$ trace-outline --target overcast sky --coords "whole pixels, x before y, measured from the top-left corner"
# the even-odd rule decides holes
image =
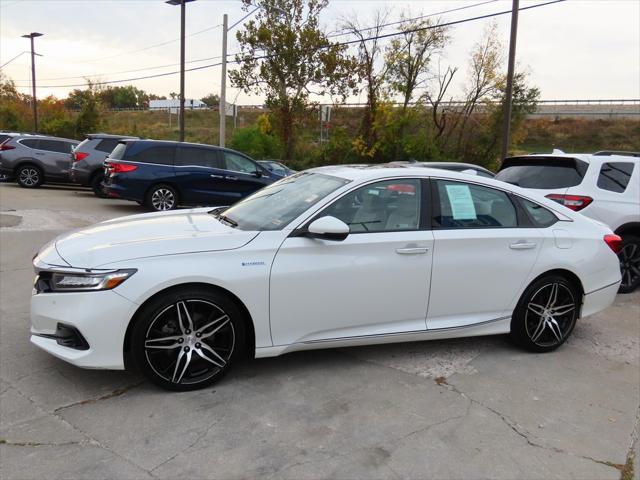
[[[83,75],[103,81],[124,79],[178,70],[179,57],[179,8],[165,4],[163,0],[0,0],[0,66],[29,48],[29,41],[20,35],[36,31],[46,34],[36,40],[36,50],[43,57],[36,57],[38,96],[55,95],[63,98],[72,87],[57,86],[83,83]],[[530,73],[530,82],[540,88],[544,99],[640,99],[640,0],[568,0],[564,2],[520,12],[516,62]],[[188,61],[221,56],[221,27],[223,13],[229,13],[229,26],[244,16],[240,0],[198,0],[187,5],[187,35],[186,56]],[[370,25],[375,9],[389,9],[391,22],[403,12],[413,17],[476,4],[483,0],[447,1],[417,0],[412,1],[332,0],[320,20],[326,31],[340,30],[340,18],[357,15],[360,25]],[[459,95],[462,90],[470,50],[479,39],[489,20],[480,20],[456,26],[451,31],[452,39],[440,63],[461,68],[451,92]],[[220,84],[220,67],[186,73],[186,98],[199,98],[210,92],[218,93]],[[440,15],[443,21],[452,21],[510,9],[511,0],[498,0],[490,3]],[[15,81],[21,91],[30,93],[30,56],[25,53],[5,67],[2,71]],[[148,92],[167,95],[179,91],[179,75],[129,82]],[[242,94],[230,87],[227,100],[237,98],[238,104],[261,103],[261,97]],[[510,18],[506,15],[497,18],[501,38],[507,46]],[[238,51],[234,30],[229,39],[229,53]],[[220,61],[215,59],[191,63],[188,67],[208,65]],[[547,0],[521,1],[521,6],[533,5]]]

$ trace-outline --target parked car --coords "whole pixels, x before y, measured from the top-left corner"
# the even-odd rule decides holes
[[[64,235],[42,248],[34,259],[37,275],[31,303],[32,342],[57,357],[81,367],[119,369],[134,365],[154,383],[170,390],[191,390],[211,384],[227,372],[242,354],[266,358],[300,350],[507,333],[525,349],[546,353],[559,347],[570,336],[578,319],[602,310],[613,302],[621,280],[616,252],[622,240],[607,227],[526,190],[482,177],[435,169],[344,166],[313,169],[287,177],[232,206],[146,214],[114,219]]]
[[[4,131],[0,131],[0,159],[2,154],[2,146],[7,140],[16,136],[22,135],[21,133],[15,132]],[[11,180],[11,175],[4,173],[0,173],[0,182],[6,182]]]
[[[571,209],[608,225],[614,232],[622,237],[624,245],[619,254],[622,273],[621,293],[631,292],[640,285],[640,157],[621,155],[611,152],[599,152],[595,154],[567,154],[557,150],[552,154],[539,154],[508,158],[504,162],[495,178],[539,193]]]
[[[417,166],[425,168],[434,168],[460,172],[473,174],[487,178],[494,178],[495,174],[486,168],[473,164],[457,162],[414,162],[414,163],[407,164],[411,166]]]
[[[269,171],[248,157],[236,151],[207,145],[151,140],[128,140],[119,143],[105,162],[105,179],[103,183],[104,191],[108,196],[136,201],[155,211],[172,210],[181,205],[230,205],[283,177]]]
[[[267,170],[283,177],[296,173],[296,171],[288,167],[280,162],[273,160],[258,160],[257,162],[263,166],[267,168]]]
[[[26,188],[36,188],[46,182],[58,182],[65,183],[70,181],[69,174],[71,163],[70,154],[79,142],[75,140],[39,135],[29,135],[22,134],[12,136],[3,142],[0,151],[0,173],[7,175],[15,179],[20,186]]]
[[[132,137],[99,133],[86,135],[87,138],[76,147],[71,155],[72,159],[72,163],[70,173],[71,180],[76,183],[86,186],[90,186],[96,195],[100,197],[106,196],[102,190],[102,183],[104,179],[104,161],[121,140],[130,139],[137,139],[137,137]]]

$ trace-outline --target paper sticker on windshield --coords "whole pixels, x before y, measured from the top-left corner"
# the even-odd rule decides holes
[[[454,220],[476,220],[477,218],[475,207],[471,195],[469,186],[465,185],[446,185],[446,188]]]

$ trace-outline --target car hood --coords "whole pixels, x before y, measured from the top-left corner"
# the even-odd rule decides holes
[[[153,213],[123,217],[103,222],[62,235],[55,240],[54,247],[46,246],[38,253],[39,260],[50,265],[59,265],[60,258],[70,266],[80,268],[98,268],[112,263],[139,258],[209,251],[216,251],[237,249],[247,244],[257,236],[259,232],[238,230],[222,223],[215,217],[208,213],[212,208]]]

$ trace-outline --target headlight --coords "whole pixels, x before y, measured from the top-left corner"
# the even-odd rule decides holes
[[[135,269],[125,269],[103,273],[52,272],[44,271],[39,273],[35,279],[34,288],[34,293],[61,292],[95,291],[104,290],[111,290],[124,282],[138,270]]]

